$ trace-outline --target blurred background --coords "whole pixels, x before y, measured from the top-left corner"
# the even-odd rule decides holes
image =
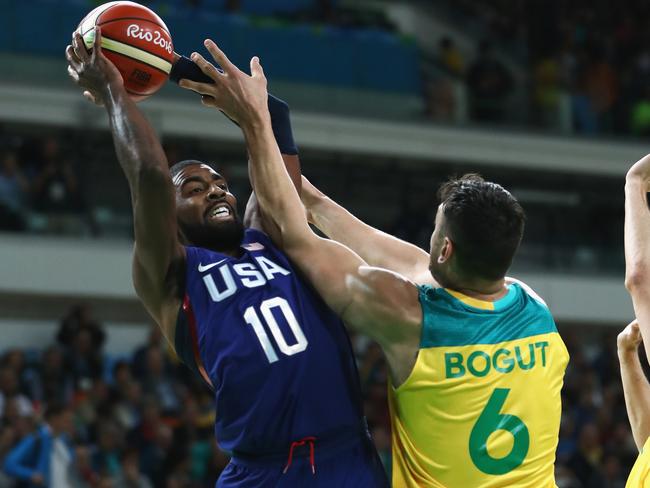
[[[505,186],[520,200],[528,215],[526,235],[512,271],[546,298],[571,354],[563,395],[563,414],[557,458],[557,481],[560,488],[622,487],[637,453],[626,417],[616,354],[616,335],[634,316],[623,283],[623,187],[626,168],[649,151],[645,139],[650,132],[650,36],[646,27],[650,4],[643,1],[530,0],[164,0],[146,3],[167,22],[177,52],[190,55],[210,35],[238,66],[247,67],[251,55],[260,55],[273,93],[289,102],[304,172],[321,189],[370,224],[427,248],[431,233],[438,185],[450,176],[474,171]],[[214,409],[209,391],[171,356],[134,294],[130,277],[132,226],[128,189],[114,153],[104,111],[86,102],[67,76],[63,52],[77,23],[99,2],[88,0],[0,0],[0,317],[0,461],[44,421],[73,433],[74,469],[81,487],[211,487],[228,460],[213,438]],[[248,195],[245,150],[240,132],[218,113],[204,108],[195,97],[171,84],[141,105],[162,138],[170,163],[189,158],[210,161],[227,177],[242,206]],[[378,347],[358,336],[355,341],[370,426],[386,467],[390,472],[390,446],[385,367]],[[0,486],[15,486],[7,473],[0,475]],[[61,406],[48,414],[43,407],[54,402]]]

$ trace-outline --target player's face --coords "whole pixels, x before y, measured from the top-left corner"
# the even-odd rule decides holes
[[[429,268],[432,275],[438,284],[444,287],[450,287],[452,284],[450,260],[453,250],[453,244],[446,234],[445,218],[443,212],[442,203],[438,208],[436,215],[434,230],[431,237],[430,246],[430,263]]]
[[[196,164],[185,168],[175,176],[173,181],[176,188],[176,200],[177,216],[180,229],[183,235],[191,244],[217,250],[226,250],[239,247],[243,236],[243,225],[237,213],[237,201],[233,194],[229,191],[227,183],[224,178],[206,164]]]

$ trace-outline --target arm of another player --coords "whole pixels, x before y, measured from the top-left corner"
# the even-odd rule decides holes
[[[268,105],[274,137],[282,155],[283,163],[297,191],[301,194],[301,168],[298,150],[293,137],[289,107],[287,103],[270,94],[268,94]],[[270,218],[265,215],[264,209],[260,207],[257,197],[253,191],[247,204],[244,219],[244,226],[251,228],[260,229],[275,238],[277,243],[281,241],[280,232]],[[253,188],[255,188],[254,177],[249,159],[249,179]]]
[[[650,385],[644,373],[639,359],[638,348],[642,341],[637,320],[631,323],[617,336],[617,347],[626,407],[634,439],[640,451],[650,435]]]
[[[636,316],[639,322],[640,330],[647,355],[650,359],[650,212],[647,202],[647,193],[650,186],[650,155],[643,158],[633,165],[627,174],[625,188],[625,229],[624,233],[625,247],[626,271],[625,284],[631,296]]]
[[[173,329],[175,320],[169,318],[167,311],[173,309],[171,316],[175,317],[179,301],[169,299],[177,293],[175,280],[169,280],[174,268],[181,265],[185,257],[184,250],[178,239],[175,209],[175,190],[170,177],[166,156],[152,127],[125,90],[121,76],[113,64],[100,52],[101,33],[98,27],[92,54],[88,54],[79,35],[75,32],[72,46],[67,46],[68,71],[73,80],[84,89],[84,96],[93,102],[104,105],[108,115],[110,127],[117,156],[130,187],[134,216],[135,241],[133,267],[133,278],[136,291],[150,313],[162,328],[168,340],[173,343]]]
[[[370,226],[356,217],[340,205],[328,197],[303,177],[301,199],[307,211],[310,222],[330,238],[345,245],[360,255],[369,265],[385,268],[398,273],[419,284],[436,284],[429,270],[429,254],[425,251],[416,246]]]
[[[246,206],[244,218],[244,225],[249,228],[262,230],[271,236],[275,235],[279,239],[279,230],[267,216],[266,218],[263,210],[260,206],[254,191],[253,191],[250,196]],[[301,193],[301,170],[300,161],[298,155],[288,154],[283,153],[282,158],[286,169],[297,191]],[[253,175],[251,171],[250,159],[249,161],[249,177],[252,187],[255,188],[253,181]],[[275,137],[277,142],[277,134]]]

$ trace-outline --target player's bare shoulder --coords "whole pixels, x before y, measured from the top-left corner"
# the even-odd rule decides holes
[[[414,338],[418,338],[422,320],[422,312],[419,301],[419,291],[417,285],[400,274],[381,268],[366,266],[361,266],[356,274],[348,276],[346,280],[346,287],[351,295],[352,303],[344,316],[345,321],[354,321],[356,327],[375,339],[383,345],[400,343],[405,341],[409,342]]]

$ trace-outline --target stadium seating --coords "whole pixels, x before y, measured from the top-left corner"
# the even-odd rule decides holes
[[[163,17],[177,42],[175,46],[177,52],[186,53],[200,49],[205,38],[210,36],[218,41],[236,64],[246,66],[253,55],[261,56],[270,80],[287,80],[300,83],[311,83],[367,90],[400,93],[419,92],[418,52],[416,45],[394,34],[374,29],[343,28],[306,24],[295,24],[279,21],[266,21],[238,14],[220,12],[223,1],[209,1],[200,9],[185,7],[180,2],[160,4],[156,9]],[[61,57],[76,22],[85,16],[92,6],[88,2],[71,0],[60,2],[39,0],[35,2],[11,3],[0,21],[0,34],[4,51]],[[293,4],[305,6],[311,2],[264,2],[260,0],[251,0],[242,4],[246,12],[264,15],[276,8],[285,11]]]

